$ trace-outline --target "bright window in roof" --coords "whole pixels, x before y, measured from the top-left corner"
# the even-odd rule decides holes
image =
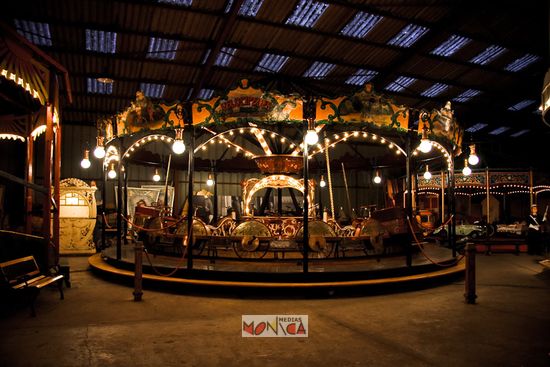
[[[287,19],[286,24],[296,25],[309,28],[313,27],[316,22],[322,15],[328,7],[329,5],[325,3],[320,2],[311,0],[300,0],[293,12],[291,16]]]
[[[89,93],[100,94],[112,94],[113,87],[113,83],[100,83],[97,79],[93,78],[87,78],[87,92]]]
[[[180,41],[162,38],[150,37],[147,55],[148,58],[161,59],[173,60],[176,56],[176,52]]]
[[[511,111],[519,111],[535,103],[537,101],[533,100],[524,100],[520,102],[519,102],[514,105],[509,107],[508,110]]]
[[[453,55],[463,47],[467,45],[471,40],[468,38],[456,35],[451,35],[447,40],[430,52],[433,54],[440,56],[448,57]]]
[[[345,84],[357,85],[361,86],[364,85],[375,77],[378,73],[378,72],[370,70],[362,69],[358,69],[355,73],[346,80]]]
[[[506,51],[507,50],[503,47],[495,45],[493,45],[488,47],[483,51],[479,54],[470,60],[470,62],[481,65],[485,65],[489,63]]]
[[[211,98],[214,92],[214,90],[210,89],[201,89],[198,94],[197,98],[201,99],[206,100]]]
[[[265,0],[244,0],[239,10],[239,15],[251,17],[255,17],[259,11],[264,1]],[[226,6],[226,11],[228,11],[231,5],[232,4],[228,4],[227,8]]]
[[[236,51],[236,48],[222,47],[215,61],[215,65],[225,67],[227,67],[230,63]]]
[[[529,132],[531,130],[529,129],[525,129],[521,130],[515,133],[510,135],[511,137],[516,138],[525,134]]]
[[[116,46],[117,34],[114,32],[108,32],[97,30],[86,29],[85,33],[86,41],[86,50],[104,53],[116,53]]]
[[[310,67],[303,75],[304,77],[317,78],[317,79],[325,77],[327,75],[334,69],[335,65],[330,63],[321,62],[315,61]]]
[[[417,80],[417,79],[409,77],[401,76],[389,84],[385,87],[385,90],[393,92],[400,92],[407,88],[413,83]]]
[[[162,98],[163,95],[166,87],[164,84],[142,83],[141,82],[140,87],[141,91],[147,96],[153,98]]]
[[[467,132],[472,133],[477,132],[483,129],[489,125],[485,123],[475,123],[477,124],[473,125],[465,130]]]
[[[193,0],[158,0],[159,3],[164,3],[188,7],[192,5]]]
[[[458,102],[466,102],[470,100],[474,97],[479,96],[477,95],[481,94],[481,91],[473,89],[468,89],[453,99],[453,101]]]
[[[366,36],[378,23],[383,17],[382,16],[374,15],[364,12],[358,12],[354,17],[340,32],[340,34],[347,36],[358,38],[362,38]]]
[[[266,72],[279,72],[288,60],[289,58],[288,56],[265,53],[262,57],[258,64],[255,68],[255,71]]]
[[[388,42],[389,45],[393,45],[399,47],[410,47],[421,38],[424,34],[428,32],[428,28],[418,25],[412,24],[408,24],[410,25],[405,26],[402,30],[389,41]]]
[[[211,51],[211,49],[210,48],[206,50],[202,59],[201,64],[205,64],[207,60],[210,55]]]
[[[23,20],[15,19],[14,22],[18,33],[25,37],[29,41],[34,44],[40,46],[52,46],[52,42],[49,24],[45,23],[35,22]]]
[[[512,72],[516,72],[521,70],[525,68],[531,64],[540,60],[542,58],[541,57],[534,55],[530,54],[526,54],[526,55],[513,61],[505,67],[505,70]]]
[[[449,86],[445,84],[441,83],[436,83],[421,93],[422,96],[427,97],[435,97],[439,95],[445,91]]]
[[[500,127],[489,132],[490,135],[495,135],[493,136],[499,135],[509,130],[510,128],[511,127],[507,127],[503,126],[504,127]]]

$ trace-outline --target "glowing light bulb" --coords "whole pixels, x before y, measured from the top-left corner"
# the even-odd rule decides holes
[[[117,173],[114,168],[114,164],[111,164],[110,169],[108,173],[108,177],[111,179],[113,179],[117,177]]]
[[[432,174],[431,173],[428,169],[428,167],[426,167],[426,170],[423,175],[424,179],[429,180],[432,178]]]
[[[89,159],[89,152],[90,151],[86,150],[84,152],[84,157],[80,163],[81,167],[84,169],[88,169],[91,165],[91,163]]]
[[[472,172],[470,167],[469,166],[465,166],[462,171],[462,172],[464,176],[468,176],[471,175]]]
[[[429,153],[431,151],[432,147],[432,142],[427,139],[422,139],[422,140],[418,148],[421,152],[425,153]]]
[[[102,146],[97,146],[94,151],[94,156],[99,159],[103,159],[104,158],[106,153],[104,147]]]
[[[184,153],[185,149],[185,145],[182,140],[176,139],[178,140],[175,140],[172,146],[172,149],[174,153],[179,155],[180,154]]]
[[[473,145],[470,145],[470,154],[468,158],[468,163],[471,165],[477,165],[479,162],[479,158],[476,153],[475,148],[475,144],[471,144]]]
[[[206,183],[207,186],[213,186],[214,184],[214,180],[212,178],[211,174],[209,174]]]
[[[317,132],[314,130],[308,130],[305,137],[305,142],[309,145],[314,145],[318,143],[319,139]]]
[[[326,186],[326,181],[324,180],[324,176],[322,175],[320,180],[320,184],[319,182],[321,188],[327,187]]]
[[[158,182],[159,182],[161,178],[159,174],[158,169],[155,169],[155,172],[153,176],[153,181]]]
[[[377,170],[375,177],[373,178],[373,182],[376,184],[380,184],[382,180],[378,171]]]

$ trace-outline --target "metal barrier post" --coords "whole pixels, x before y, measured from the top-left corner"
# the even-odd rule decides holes
[[[134,249],[135,253],[135,266],[134,287],[134,291],[133,293],[134,297],[134,301],[141,301],[143,293],[142,282],[142,273],[143,247],[143,243],[140,241],[136,241]]]
[[[471,242],[468,242],[465,247],[466,255],[465,284],[465,291],[464,296],[466,304],[475,304],[477,296],[476,293],[476,268],[475,264],[476,248],[475,244]]]

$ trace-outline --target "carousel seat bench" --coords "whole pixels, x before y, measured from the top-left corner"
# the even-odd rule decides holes
[[[36,315],[35,310],[34,303],[41,288],[54,284],[58,287],[60,294],[60,299],[64,299],[63,288],[63,282],[64,276],[60,274],[56,275],[50,275],[42,274],[33,256],[24,257],[0,263],[0,270],[2,274],[5,285],[7,289],[16,292],[26,292],[30,305],[32,317]]]

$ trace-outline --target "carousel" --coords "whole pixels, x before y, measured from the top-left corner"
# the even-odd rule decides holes
[[[351,285],[403,281],[462,273],[464,266],[454,240],[454,158],[460,154],[462,131],[455,119],[450,103],[432,111],[411,109],[375,92],[369,84],[353,95],[330,97],[282,93],[242,80],[235,88],[209,99],[170,104],[153,102],[139,92],[127,110],[98,122],[98,143],[94,155],[103,161],[104,180],[101,186],[104,199],[113,189],[116,212],[108,213],[105,199],[101,209],[101,238],[98,244],[103,253],[90,257],[90,263],[95,269],[131,276],[135,251],[144,251],[144,277],[162,281],[217,285],[296,287],[332,285]],[[443,244],[429,241],[428,230],[416,219],[414,203],[416,171],[427,158],[439,166],[448,194],[446,208],[439,213],[438,226],[448,229],[448,240]],[[145,171],[152,173],[157,184],[129,187],[128,182],[142,181],[131,175]]]

